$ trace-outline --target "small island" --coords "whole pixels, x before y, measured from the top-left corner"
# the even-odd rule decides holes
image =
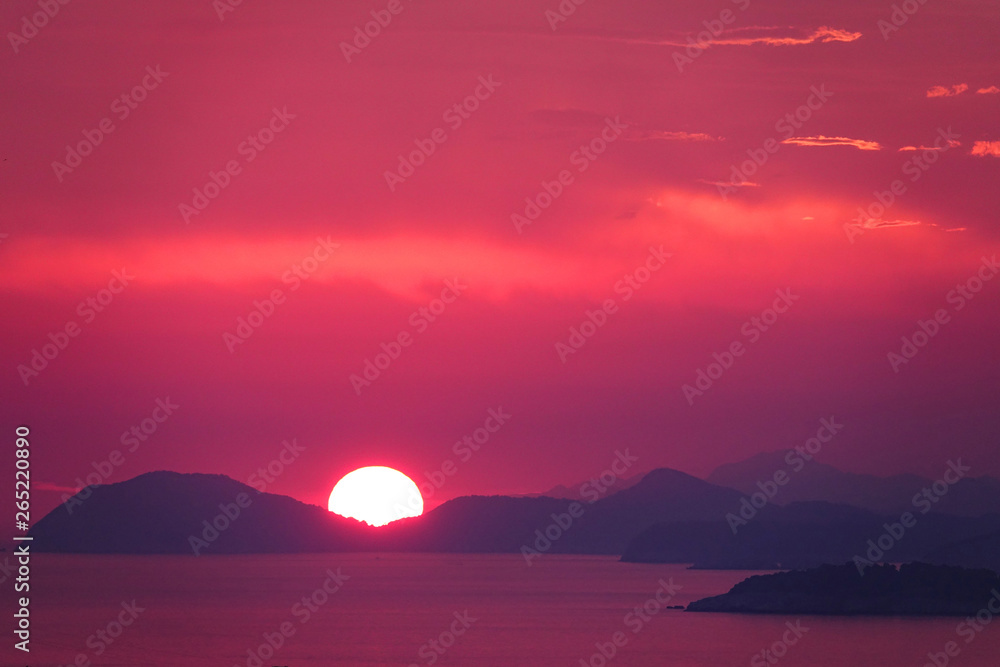
[[[810,569],[754,576],[742,581],[725,594],[692,602],[686,609],[692,612],[712,612],[831,615],[882,615],[905,616],[921,615],[960,616],[974,615],[992,600],[1000,601],[1000,575],[990,570],[913,563],[905,564],[898,568],[887,564],[866,567],[863,576],[852,562],[844,565],[825,565]]]

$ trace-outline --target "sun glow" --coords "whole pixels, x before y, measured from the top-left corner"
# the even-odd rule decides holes
[[[402,518],[420,516],[423,512],[423,500],[417,485],[404,474],[394,469],[382,466],[371,466],[358,469],[344,476],[334,487],[329,498],[328,509],[339,515],[363,521],[373,526],[381,526]]]

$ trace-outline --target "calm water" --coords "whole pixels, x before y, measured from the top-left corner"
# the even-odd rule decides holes
[[[1000,662],[1000,620],[968,644],[955,631],[961,619],[837,618],[721,615],[664,610],[640,619],[633,611],[656,595],[662,578],[681,586],[672,605],[723,592],[751,573],[686,570],[681,566],[624,564],[605,557],[542,556],[529,569],[518,555],[332,555],[221,557],[112,557],[35,555],[32,562],[33,649],[28,662],[4,645],[5,664],[70,665],[81,652],[96,665],[163,665],[247,666],[247,650],[262,645],[265,633],[279,632],[282,623],[295,631],[263,666],[394,665],[434,665],[512,665],[535,666],[602,664],[595,643],[609,644],[617,631],[626,641],[608,665],[754,666],[753,655],[781,640],[787,623],[799,620],[809,630],[778,660],[779,666],[924,666],[928,652],[942,652],[946,641],[957,640],[962,653],[950,663],[964,667],[996,667]],[[306,619],[301,597],[312,595],[337,568],[350,578]],[[144,610],[110,645],[89,637],[101,628],[117,634],[116,618],[133,599]],[[472,623],[442,655],[426,642],[464,627],[453,614],[467,612]]]

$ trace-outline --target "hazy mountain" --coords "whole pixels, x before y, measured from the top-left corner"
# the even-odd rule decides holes
[[[79,504],[72,504],[72,514],[61,504],[31,528],[35,549],[43,551],[89,553],[194,553],[192,538],[206,542],[198,551],[203,554],[280,552],[309,552],[333,550],[352,550],[367,543],[372,531],[370,527],[285,496],[263,493],[223,475],[188,474],[161,471],[144,474],[125,482],[88,487],[92,494]],[[237,503],[245,497],[250,506],[240,508]],[[204,522],[213,523],[225,529],[207,528]]]
[[[542,493],[520,494],[524,497],[546,497],[575,500],[588,500],[581,495],[584,489],[591,488],[594,480],[588,480],[576,484],[566,485],[558,485]],[[638,473],[631,476],[618,479],[613,486],[613,490],[617,492],[633,486],[641,481],[644,476],[649,473],[648,472]]]
[[[973,568],[988,568],[1000,573],[1000,532],[993,533],[943,545],[927,554],[926,560],[931,563],[951,565]]]
[[[735,535],[727,522],[707,521],[662,523],[641,531],[624,550],[622,560],[632,562],[694,563],[695,567],[723,569],[779,569],[811,567],[826,563],[842,563],[858,556],[873,561],[901,562],[928,559],[929,554],[947,544],[985,535],[1000,529],[1000,514],[977,517],[958,517],[933,513],[919,516],[912,527],[899,531],[899,516],[886,517],[848,506],[811,502],[773,508],[738,528]],[[887,523],[899,537],[882,537],[887,532]],[[883,547],[877,546],[881,537]]]
[[[656,469],[644,476],[637,484],[601,499],[586,508],[586,514],[580,519],[582,538],[590,545],[601,546],[597,553],[621,554],[631,539],[644,529],[659,522],[701,520],[724,522],[725,515],[738,507],[740,494],[735,490],[715,485],[682,472],[669,469]],[[570,533],[564,538],[568,544],[574,544],[576,536]]]
[[[465,496],[448,501],[422,516],[394,522],[379,529],[380,535],[385,537],[381,546],[387,550],[482,553],[495,552],[519,552],[522,546],[535,540],[534,531],[552,523],[551,515],[566,513],[571,502],[565,499],[494,496]]]
[[[550,552],[620,554],[632,537],[655,522],[693,519],[719,519],[738,502],[739,494],[676,471],[657,469],[623,492],[612,494],[614,487],[586,494],[593,503],[543,497],[527,498],[469,496],[451,500],[420,517],[405,519],[377,529],[284,496],[258,492],[225,476],[153,472],[116,484],[89,487],[92,495],[68,513],[63,505],[56,508],[32,528],[39,550],[98,553],[190,553],[199,538],[206,542],[202,553],[229,553],[386,550],[468,552],[519,552],[524,545]],[[225,515],[234,515],[238,496],[248,500],[234,520]],[[223,528],[215,540],[208,540],[215,520]]]
[[[390,546],[431,551],[520,551],[522,546],[553,553],[620,554],[632,538],[644,529],[659,522],[702,519],[722,521],[726,513],[738,506],[740,494],[734,490],[714,485],[682,472],[660,468],[643,476],[635,483],[620,490],[617,483],[607,488],[586,487],[580,501],[543,497],[469,496],[448,501],[426,515],[387,526],[399,535]],[[577,507],[576,516],[569,516],[571,507]]]
[[[850,505],[888,515],[913,510],[913,497],[936,481],[909,474],[903,474],[886,477],[845,472],[816,460],[804,461],[793,449],[761,453],[739,462],[719,466],[706,479],[712,483],[736,489],[747,495],[759,491],[758,483],[773,480],[776,471],[785,471],[790,479],[780,490],[771,502],[781,505],[805,501],[823,501]],[[989,477],[966,477],[950,488],[947,493],[934,507],[934,511],[962,516],[977,516],[985,513],[1000,512],[1000,480]]]
[[[78,495],[92,494],[69,512],[61,505],[31,528],[37,550],[92,553],[245,553],[355,551],[520,552],[526,546],[542,553],[626,554],[624,559],[647,562],[693,562],[705,567],[772,567],[777,563],[801,565],[842,561],[864,550],[866,541],[882,535],[884,522],[899,521],[899,514],[888,518],[853,507],[820,502],[766,507],[734,536],[725,516],[739,512],[743,494],[673,470],[658,468],[626,488],[587,488],[582,501],[545,497],[468,496],[450,500],[422,516],[401,520],[377,529],[284,496],[262,493],[225,476],[152,472],[124,482],[92,487]],[[1000,530],[1000,515],[977,518],[947,516],[932,511],[891,550],[890,560],[909,560],[946,545]]]

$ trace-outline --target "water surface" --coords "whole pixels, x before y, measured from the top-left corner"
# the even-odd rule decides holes
[[[769,665],[754,655],[782,640],[791,622],[807,629],[781,656],[774,664],[819,667],[855,665],[924,667],[928,652],[941,652],[948,641],[956,641],[962,653],[950,662],[961,667],[996,667],[1000,662],[1000,622],[986,627],[970,644],[955,633],[959,618],[844,618],[700,614],[664,609],[639,615],[634,610],[655,598],[662,581],[680,586],[672,605],[723,592],[753,572],[693,571],[680,566],[625,564],[614,558],[544,555],[529,567],[516,555],[343,554],[194,557],[76,556],[42,554],[32,558],[32,652],[26,665],[70,665],[81,652],[96,665],[258,666],[248,655],[284,624],[295,631],[263,666],[316,667],[335,665],[430,665],[504,665],[538,666],[602,664],[597,643],[608,651],[616,631],[622,644],[608,665],[702,667]],[[143,612],[96,656],[98,629],[118,630],[115,620],[133,599]],[[347,577],[341,588],[307,615],[301,598],[313,595],[338,570]],[[434,638],[449,643],[452,628],[463,629],[455,614],[476,620],[442,654],[427,643]]]

